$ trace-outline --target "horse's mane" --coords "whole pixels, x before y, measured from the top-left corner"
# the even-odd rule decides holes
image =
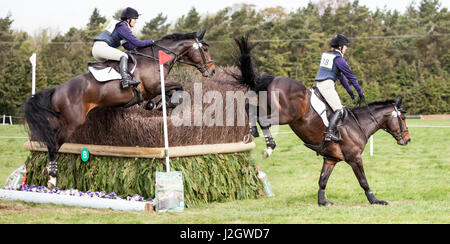
[[[192,32],[194,33],[176,33],[167,35],[156,41],[156,42],[165,41],[163,40],[177,41],[193,39],[197,38],[196,32]],[[151,46],[147,46],[140,48],[138,48],[138,50],[142,50],[152,46],[150,45]]]
[[[167,40],[177,41],[182,40],[193,39],[197,38],[196,32],[192,32],[194,33],[175,33],[167,35],[161,38],[160,41]]]
[[[380,101],[375,101],[368,104],[369,107],[384,107],[389,105],[396,104],[397,102],[396,100],[392,99],[386,99],[388,100]],[[367,108],[364,104],[363,106],[361,106],[350,108],[352,112],[358,112],[362,110],[363,111],[367,111]]]

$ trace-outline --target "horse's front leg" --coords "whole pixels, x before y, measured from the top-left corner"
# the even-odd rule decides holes
[[[360,185],[364,190],[367,198],[370,203],[373,204],[388,205],[388,202],[382,200],[378,200],[375,196],[373,192],[371,190],[367,181],[364,171],[362,159],[359,157],[355,159],[350,161],[347,161],[352,168],[354,172],[354,173],[358,180]]]
[[[320,176],[319,183],[318,200],[318,204],[321,206],[329,206],[334,204],[332,203],[327,201],[325,190],[329,176],[330,176],[337,162],[335,161],[329,160],[324,158],[324,160],[322,170]]]
[[[175,108],[176,106],[176,104],[171,103],[171,98],[173,95],[175,93],[179,91],[183,91],[183,88],[181,84],[176,82],[168,81],[166,82],[165,83],[165,90],[166,104],[167,108]],[[156,108],[160,110],[162,110],[162,98],[154,104],[150,104],[146,105],[146,108],[150,110],[151,109]]]

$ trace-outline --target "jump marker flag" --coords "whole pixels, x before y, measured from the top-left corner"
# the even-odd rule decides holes
[[[166,110],[166,101],[165,92],[164,71],[164,64],[168,62],[171,58],[170,56],[162,51],[159,51],[159,61],[160,69],[161,91],[161,98],[163,110],[163,121],[164,139],[166,162],[166,172],[170,172],[169,152],[168,139],[167,119]]]
[[[30,61],[32,65],[32,95],[36,94],[35,93],[35,87],[36,79],[35,81],[36,71],[36,53],[33,53],[29,60],[30,60]]]

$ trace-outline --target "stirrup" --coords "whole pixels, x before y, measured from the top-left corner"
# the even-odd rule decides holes
[[[121,82],[122,88],[128,88],[129,86],[129,82],[126,80],[122,80]]]
[[[333,134],[327,132],[325,136],[324,141],[325,141],[341,142],[342,140],[342,138],[340,136],[338,137]]]
[[[140,84],[140,81],[131,79],[129,80],[128,81],[128,85],[134,86]]]

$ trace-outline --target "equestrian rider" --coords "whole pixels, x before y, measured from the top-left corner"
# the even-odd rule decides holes
[[[142,41],[137,39],[133,34],[130,28],[134,27],[139,16],[138,12],[134,9],[129,7],[122,11],[120,19],[122,21],[117,21],[111,24],[98,36],[94,40],[94,44],[92,50],[92,54],[94,58],[100,61],[111,60],[120,61],[119,67],[122,78],[122,87],[125,88],[139,84],[140,82],[132,79],[127,70],[128,62],[128,55],[117,48],[121,45],[127,50],[132,50],[138,48],[145,47],[153,44],[153,40],[146,40]]]
[[[329,126],[325,136],[325,141],[334,141],[338,142],[342,140],[336,136],[337,123],[341,120],[343,113],[343,108],[338,94],[335,89],[335,80],[338,78],[354,102],[355,100],[355,96],[347,80],[348,79],[353,87],[355,88],[359,96],[360,102],[365,101],[365,97],[362,90],[344,58],[344,55],[350,42],[344,35],[338,34],[332,38],[330,45],[333,49],[331,51],[323,53],[318,73],[315,79],[317,82],[317,87],[322,96],[323,96],[334,112],[329,122]]]

